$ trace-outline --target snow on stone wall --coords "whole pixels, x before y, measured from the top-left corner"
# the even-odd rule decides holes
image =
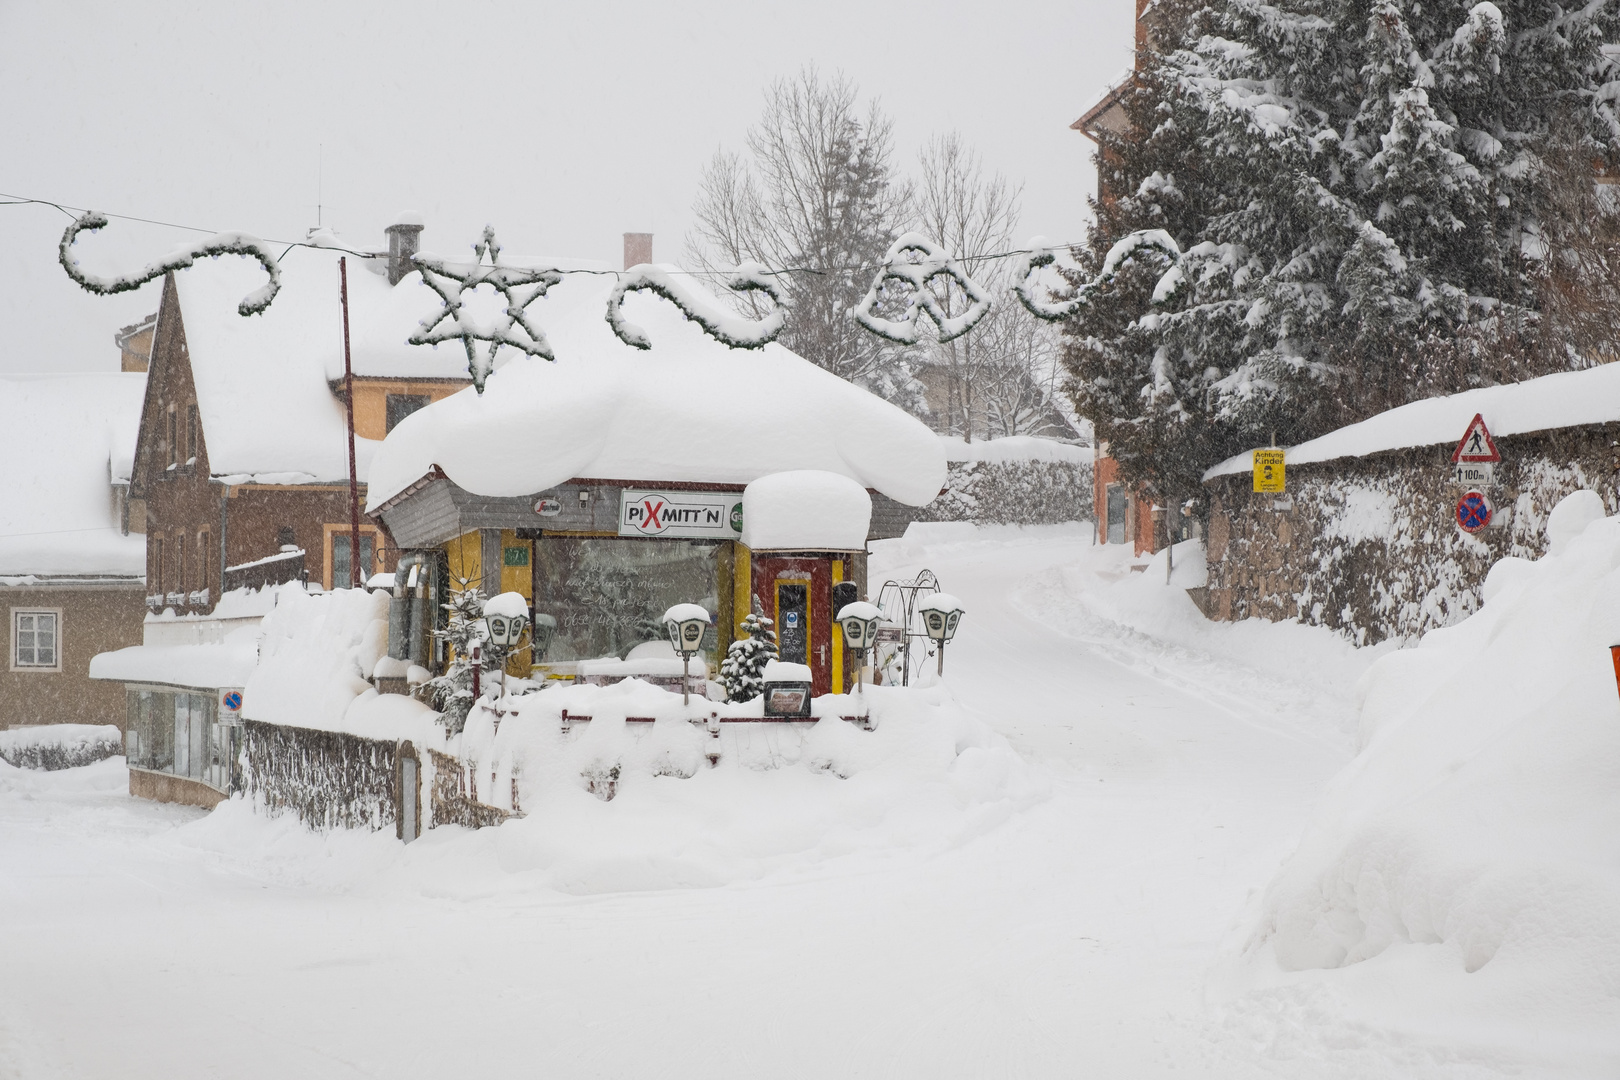
[[[1209,584],[1203,607],[1211,619],[1236,620],[1254,616],[1329,626],[1362,643],[1418,636],[1429,630],[1458,623],[1478,609],[1486,572],[1501,557],[1537,558],[1546,550],[1546,516],[1565,495],[1584,488],[1598,492],[1611,513],[1620,508],[1614,484],[1620,423],[1497,438],[1503,458],[1488,494],[1496,510],[1492,525],[1477,535],[1464,534],[1455,523],[1455,505],[1465,490],[1451,480],[1450,446],[1430,446],[1288,467],[1286,496],[1253,494],[1250,474],[1216,476],[1205,484],[1211,499],[1207,534]]]
[[[394,741],[362,738],[348,733],[249,721],[245,723],[246,791],[255,808],[271,815],[290,813],[312,829],[351,828],[379,830],[396,824],[398,803],[398,747]]]

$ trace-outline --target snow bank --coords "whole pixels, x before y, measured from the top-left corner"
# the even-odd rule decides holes
[[[462,738],[462,752],[474,765],[482,798],[505,806],[514,774],[519,777],[525,816],[455,842],[492,847],[507,872],[536,871],[554,888],[575,893],[715,886],[846,855],[957,845],[1048,796],[1048,782],[941,687],[926,690],[868,687],[865,696],[875,729],[868,731],[839,717],[857,714],[862,702],[848,696],[817,699],[827,716],[812,723],[722,723],[718,739],[688,717],[707,717],[714,704],[695,702],[687,712],[679,697],[635,680],[608,687],[556,687],[509,702],[515,708],[497,725],[489,709],[474,709]],[[563,730],[562,711],[599,718]],[[625,715],[656,717],[652,723],[625,723]],[[609,802],[599,796],[610,781],[615,795]],[[456,830],[433,830],[445,843]]]
[[[1367,975],[1393,1011],[1451,1001],[1482,1023],[1496,1017],[1534,1026],[1549,1041],[1566,1026],[1620,1032],[1620,732],[1620,707],[1608,646],[1620,640],[1620,519],[1593,514],[1595,495],[1583,491],[1563,501],[1551,517],[1552,551],[1539,561],[1504,559],[1492,572],[1483,609],[1458,626],[1429,632],[1418,647],[1379,659],[1362,679],[1361,755],[1331,783],[1297,850],[1271,885],[1248,953],[1257,970],[1283,973],[1375,965]]]
[[[379,695],[365,679],[387,650],[388,595],[359,589],[310,595],[294,584],[282,587],[277,606],[262,622],[258,664],[244,684],[244,718],[292,726],[343,731],[370,738],[411,738],[437,745],[442,741],[442,730],[434,721],[434,711],[403,695]]]
[[[799,470],[768,475],[749,483],[743,494],[743,544],[753,550],[865,550],[872,510],[870,497],[862,485],[840,474],[811,470]]]
[[[1285,463],[1293,466],[1405,448],[1440,444],[1456,445],[1476,413],[1483,417],[1493,436],[1500,437],[1566,427],[1612,422],[1620,417],[1620,366],[1609,364],[1581,371],[1556,373],[1514,384],[1483,388],[1409,403],[1287,449]],[[1245,451],[1213,467],[1204,474],[1204,479],[1252,471],[1252,455]]]
[[[7,377],[0,380],[0,459],[12,465],[0,474],[0,576],[71,574],[143,578],[145,573],[145,537],[122,535],[110,484],[128,477],[146,385],[145,375],[120,373]]]
[[[421,409],[396,427],[363,475],[368,476],[368,509],[373,509],[439,466],[458,486],[481,495],[512,496],[543,491],[572,478],[745,484],[770,473],[809,468],[839,473],[908,505],[927,504],[942,488],[947,468],[937,438],[916,418],[774,343],[757,350],[732,349],[712,339],[664,299],[637,293],[624,299],[627,316],[647,330],[653,347],[640,350],[616,338],[604,318],[613,276],[572,275],[525,309],[546,334],[558,358],[554,363],[514,354],[500,364],[481,397],[469,389]],[[440,350],[465,357],[453,344]]]
[[[13,728],[0,731],[0,758],[14,767],[51,771],[87,765],[123,753],[123,738],[116,725],[56,724]]]

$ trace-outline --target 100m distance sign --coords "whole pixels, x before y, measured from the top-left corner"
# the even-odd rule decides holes
[[[621,492],[621,500],[618,532],[620,536],[658,536],[676,538],[705,538],[734,540],[740,538],[742,525],[742,496],[740,492],[656,491],[626,489]]]

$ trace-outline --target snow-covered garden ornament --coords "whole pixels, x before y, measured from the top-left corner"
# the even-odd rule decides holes
[[[563,278],[558,271],[548,268],[525,268],[502,265],[499,260],[500,246],[491,227],[486,227],[481,241],[473,246],[478,260],[470,265],[419,254],[412,257],[424,280],[443,299],[444,309],[421,322],[421,328],[407,339],[411,345],[432,345],[451,340],[462,340],[468,357],[468,369],[477,393],[482,393],[499,347],[506,345],[547,360],[556,359],[543,332],[529,320],[525,308]],[[492,319],[465,308],[465,293],[485,285],[493,286],[505,300],[505,305]],[[480,341],[488,344],[481,352],[475,344]]]
[[[264,286],[245,297],[238,306],[239,315],[246,316],[266,311],[281,287],[279,262],[260,239],[247,234],[235,232],[221,233],[182,247],[133,274],[102,277],[85,273],[72,249],[80,232],[99,230],[109,224],[108,217],[90,210],[78,218],[65,230],[59,246],[59,261],[70,278],[87,291],[100,295],[110,295],[133,290],[172,271],[188,268],[199,258],[238,255],[256,259],[266,272],[268,280]]]
[[[992,299],[959,266],[947,252],[919,233],[909,232],[899,237],[886,252],[884,264],[866,294],[853,310],[854,318],[862,326],[885,339],[906,345],[915,345],[919,338],[919,314],[926,312],[938,330],[938,341],[947,342],[966,333],[990,311]],[[910,287],[902,319],[889,319],[873,313],[885,284],[892,280]],[[956,283],[969,300],[967,308],[957,316],[948,316],[939,298],[928,286],[938,277],[948,277]]]
[[[724,310],[705,294],[689,287],[683,279],[659,266],[642,263],[625,271],[608,299],[606,317],[616,336],[638,349],[651,349],[651,341],[644,329],[624,319],[622,307],[625,296],[632,291],[649,291],[674,303],[686,318],[696,323],[713,338],[733,348],[758,349],[774,340],[783,330],[785,311],[783,296],[764,266],[756,262],[744,262],[726,285],[736,292],[760,292],[770,297],[775,307],[761,320],[751,321]]]
[[[1161,228],[1130,233],[1109,250],[1100,273],[1095,280],[1078,286],[1068,300],[1056,301],[1041,298],[1037,279],[1039,271],[1057,261],[1054,245],[1044,237],[1033,238],[1029,243],[1030,250],[1015,269],[1017,295],[1026,309],[1044,321],[1062,321],[1089,303],[1096,292],[1111,281],[1126,261],[1142,250],[1158,251],[1168,262],[1171,268],[1160,280],[1154,291],[1153,299],[1156,304],[1172,295],[1180,283],[1180,276],[1176,273],[1183,254],[1174,239]]]

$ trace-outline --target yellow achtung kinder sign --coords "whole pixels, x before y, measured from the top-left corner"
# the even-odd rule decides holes
[[[1285,491],[1285,474],[1284,451],[1280,449],[1253,450],[1253,491],[1259,493],[1280,493]]]

